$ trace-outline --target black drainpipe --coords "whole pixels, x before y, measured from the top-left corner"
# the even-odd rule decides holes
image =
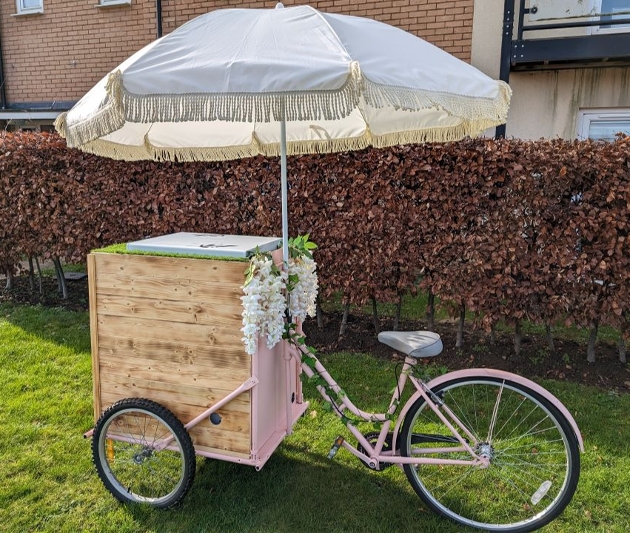
[[[514,14],[515,0],[504,0],[504,18],[502,32],[500,72],[500,80],[509,83],[509,79],[511,62],[511,48],[514,20]],[[504,138],[506,134],[506,124],[497,126],[495,134],[495,138]]]
[[[160,0],[156,0],[156,7],[157,29],[157,38],[161,38],[162,36],[163,31],[162,24],[162,1]]]
[[[0,40],[0,109],[6,109],[7,107],[6,95],[5,86],[4,63],[1,44],[1,37]]]

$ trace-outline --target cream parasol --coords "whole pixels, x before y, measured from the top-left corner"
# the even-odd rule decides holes
[[[287,175],[286,156],[291,154],[322,153],[413,143],[451,141],[474,135],[506,121],[511,91],[505,83],[489,78],[475,68],[419,38],[392,26],[365,18],[320,12],[307,5],[285,8],[280,4],[274,9],[227,9],[213,11],[194,19],[137,52],[101,80],[71,110],[59,117],[55,125],[70,147],[116,159],[133,160],[210,161],[243,158],[258,155],[281,156],[282,201],[284,260],[288,257]]]

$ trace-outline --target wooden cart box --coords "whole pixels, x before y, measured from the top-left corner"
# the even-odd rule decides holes
[[[88,256],[88,264],[95,417],[119,399],[131,397],[149,398],[167,407],[185,424],[236,389],[253,376],[259,383],[218,410],[222,422],[216,426],[207,420],[189,430],[197,453],[250,464],[260,467],[287,433],[287,402],[291,401],[292,424],[307,406],[298,403],[300,386],[297,366],[291,362],[291,382],[288,389],[281,343],[269,351],[262,339],[257,354],[251,356],[246,353],[242,341],[242,286],[248,262],[161,256],[106,253],[93,253]]]

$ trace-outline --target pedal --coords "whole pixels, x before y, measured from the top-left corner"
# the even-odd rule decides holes
[[[328,459],[332,460],[335,456],[337,452],[342,445],[345,439],[341,436],[338,436],[336,440],[334,442],[328,454]]]

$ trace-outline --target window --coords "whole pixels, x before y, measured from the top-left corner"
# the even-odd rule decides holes
[[[99,7],[116,6],[125,5],[129,5],[131,4],[131,0],[99,0]]]
[[[578,139],[587,139],[613,141],[617,132],[621,132],[630,135],[630,108],[618,108],[614,109],[584,110],[579,111],[577,125],[577,135]]]
[[[569,24],[574,23],[592,23],[592,26],[567,28],[560,30],[552,30],[560,33],[556,36],[578,36],[630,32],[630,24],[613,24],[609,22],[622,19],[630,20],[630,0],[529,0],[530,7],[525,19],[525,25],[532,23],[543,25],[557,23]]]
[[[601,12],[600,20],[602,24],[593,28],[595,33],[613,33],[626,32],[630,31],[630,24],[618,24],[614,25],[608,24],[604,22],[619,19],[630,19],[630,0],[595,0],[595,8],[599,14]]]
[[[17,14],[28,14],[43,13],[43,0],[16,0]]]

